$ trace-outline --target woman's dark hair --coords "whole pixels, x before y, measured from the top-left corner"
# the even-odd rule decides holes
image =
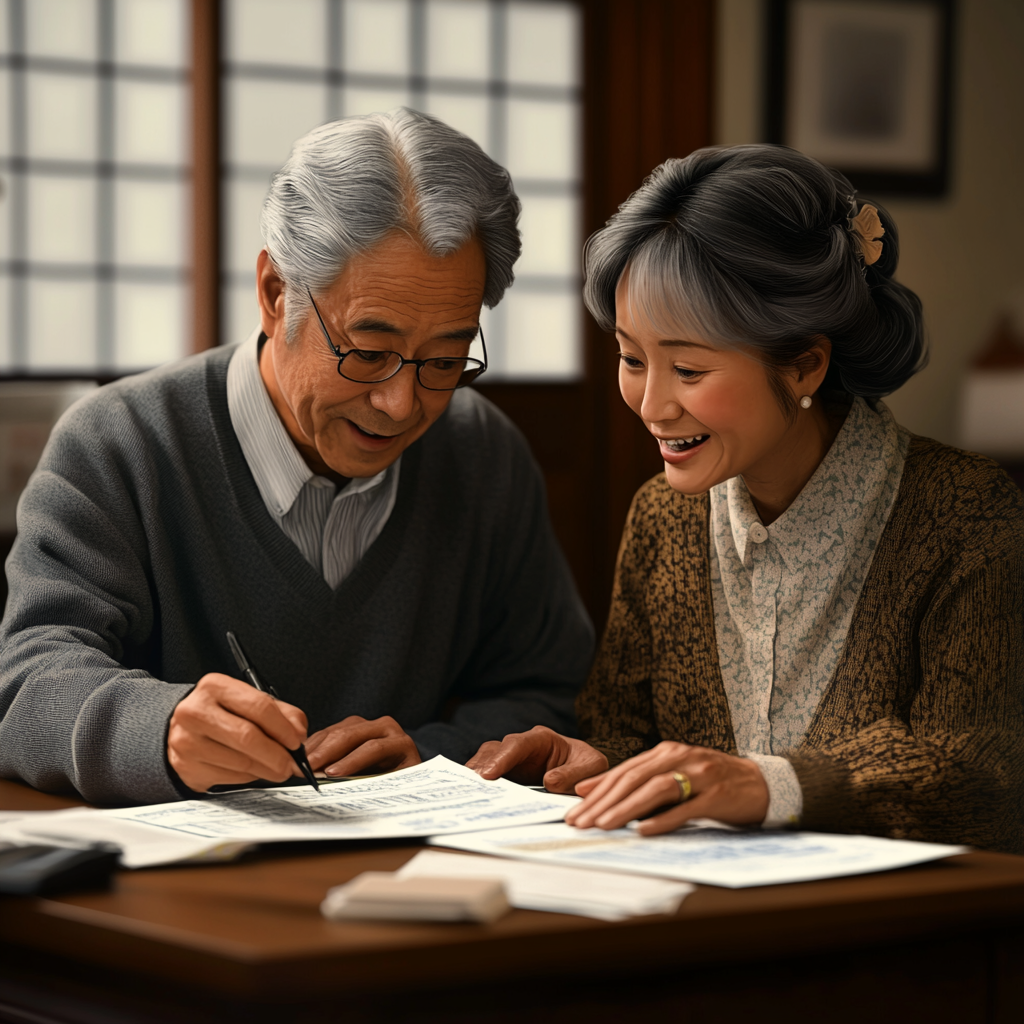
[[[791,148],[769,145],[701,148],[684,159],[665,160],[586,244],[584,298],[588,308],[605,330],[615,328],[615,289],[627,267],[630,304],[660,330],[691,331],[712,342],[754,348],[768,368],[773,389],[785,408],[793,404],[778,371],[797,365],[823,334],[832,342],[831,363],[823,387],[874,398],[893,392],[926,365],[921,304],[915,293],[892,279],[899,253],[897,226],[885,210],[877,207],[885,231],[880,259],[866,267],[851,219],[863,206],[847,178]]]

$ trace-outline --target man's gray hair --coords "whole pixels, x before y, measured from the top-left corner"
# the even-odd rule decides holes
[[[521,208],[507,171],[488,157],[474,141],[432,116],[405,108],[388,112],[345,118],[319,126],[297,141],[287,162],[273,178],[262,212],[261,229],[270,255],[285,283],[285,330],[291,341],[310,307],[305,289],[318,293],[332,285],[351,258],[369,250],[397,229],[421,241],[427,251],[440,257],[456,252],[475,234],[487,260],[484,304],[494,307],[514,280],[513,267],[522,249],[517,223]]]

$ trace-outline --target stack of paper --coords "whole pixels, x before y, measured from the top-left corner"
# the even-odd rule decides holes
[[[489,857],[450,854],[427,849],[419,853],[396,873],[401,877],[502,879],[510,905],[519,908],[573,914],[611,921],[642,915],[675,913],[683,900],[696,887],[685,883],[577,868],[548,866]]]
[[[391,774],[337,784],[317,793],[307,786],[242,791],[200,799],[118,810],[71,809],[27,814],[0,823],[0,843],[84,846],[100,842],[120,846],[123,866],[139,867],[197,859],[227,859],[253,844],[286,841],[430,837],[431,844],[500,857],[732,887],[795,882],[900,868],[966,852],[966,847],[891,840],[874,837],[731,828],[714,822],[684,828],[665,836],[643,837],[630,828],[611,831],[574,829],[563,822],[564,812],[579,799],[534,791],[506,780],[486,781],[469,769],[440,757]],[[515,905],[546,909],[576,908],[571,912],[619,913],[619,893],[594,899],[598,886],[570,886],[571,900],[557,903],[559,893],[539,883]],[[664,913],[654,889],[648,903],[633,889],[638,902],[621,904],[623,913]]]
[[[0,850],[18,846],[38,844],[44,841],[39,837],[30,835],[33,822],[46,824],[48,822],[59,821],[63,815],[95,813],[92,808],[72,807],[53,811],[30,810],[10,811],[0,811]],[[46,840],[45,845],[89,846],[89,841],[64,844]]]
[[[534,791],[503,779],[487,782],[470,769],[439,756],[430,761],[391,774],[325,787],[319,794],[304,785],[281,789],[247,790],[200,799],[114,810],[69,810],[37,813],[0,824],[0,841],[80,846],[103,841],[120,846],[122,866],[134,868],[194,859],[227,859],[253,844],[265,842],[420,837],[511,825],[558,821],[577,799]]]
[[[814,880],[901,868],[967,852],[968,847],[886,839],[872,836],[779,831],[743,830],[708,821],[664,835],[645,838],[630,828],[616,830],[578,829],[562,823],[499,829],[430,839],[431,845],[554,864],[665,877],[733,888]]]

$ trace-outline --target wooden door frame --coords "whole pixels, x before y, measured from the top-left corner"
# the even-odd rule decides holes
[[[712,117],[714,0],[584,0],[584,190],[586,235],[598,230],[658,164],[671,157],[681,157],[712,142]],[[634,494],[643,483],[664,468],[656,445],[640,420],[626,407],[619,393],[617,350],[613,339],[588,316],[586,329],[587,375],[593,394],[594,435],[601,455],[594,469],[593,589],[587,602],[596,624],[603,627],[623,525]]]

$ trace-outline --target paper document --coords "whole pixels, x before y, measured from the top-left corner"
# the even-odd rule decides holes
[[[43,842],[71,845],[105,842],[121,846],[124,867],[142,867],[188,859],[218,859],[233,856],[251,844],[280,841],[370,839],[417,837],[560,820],[577,798],[535,792],[504,779],[486,781],[471,770],[439,756],[429,761],[394,773],[328,787],[318,794],[304,784],[282,789],[247,790],[200,799],[122,809],[41,813],[0,824],[0,841]]]
[[[712,824],[682,829],[664,836],[644,837],[627,828],[612,831],[577,829],[563,822],[431,838],[431,845],[560,865],[651,875],[733,888],[805,881],[890,870],[967,852],[968,847],[895,840],[868,836],[779,831],[739,830]]]
[[[673,914],[694,886],[686,883],[600,871],[529,863],[497,858],[445,853],[437,850],[423,850],[397,872],[400,877],[493,878],[503,880],[510,905],[519,908],[573,914],[615,922],[637,915]]]
[[[0,811],[0,850],[12,847],[37,844],[56,845],[50,840],[42,840],[37,837],[22,837],[18,824],[25,824],[47,818],[54,820],[59,816],[71,813],[76,814],[93,813],[92,808],[72,807],[53,811],[34,810]]]

